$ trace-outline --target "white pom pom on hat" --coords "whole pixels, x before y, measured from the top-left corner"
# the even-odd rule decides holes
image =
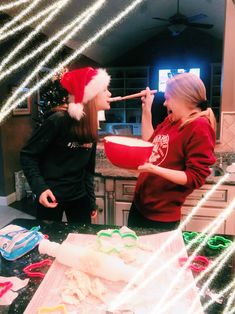
[[[69,103],[68,110],[69,115],[76,120],[80,120],[84,114],[84,104],[85,104],[94,97],[107,86],[108,86],[110,81],[110,77],[104,69],[95,69],[91,67],[86,67],[63,73],[61,80],[61,84],[68,92],[70,94],[74,96],[74,103]]]

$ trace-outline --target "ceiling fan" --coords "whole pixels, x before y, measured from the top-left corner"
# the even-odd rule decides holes
[[[192,27],[196,28],[209,29],[213,27],[213,24],[198,23],[194,21],[196,21],[207,17],[207,15],[201,13],[199,14],[188,17],[180,13],[179,8],[179,0],[177,0],[177,12],[172,16],[168,18],[153,17],[153,19],[159,20],[161,21],[168,22],[168,24],[162,25],[159,26],[166,26],[171,32],[173,36],[176,36],[183,32],[186,27]]]

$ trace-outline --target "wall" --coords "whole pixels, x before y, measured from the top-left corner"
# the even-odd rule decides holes
[[[226,13],[225,22],[224,43],[223,60],[222,85],[222,100],[221,104],[222,112],[220,140],[220,143],[216,145],[216,150],[222,152],[235,152],[235,86],[235,43],[234,39],[235,37],[235,5],[233,1],[227,0],[226,3]]]
[[[19,153],[21,148],[25,141],[28,137],[31,132],[31,122],[28,116],[15,116],[17,117],[12,117],[7,120],[1,127],[2,135],[1,134],[2,145],[2,149],[1,153],[3,160],[4,177],[5,195],[9,195],[15,190],[14,177],[14,172],[21,169],[19,158]]]
[[[216,146],[216,151],[221,152],[235,152],[235,87],[235,40],[235,3],[231,0],[226,0],[226,11],[224,41],[214,38],[201,31],[193,29],[184,31],[180,36],[170,37],[166,31],[148,41],[117,59],[112,64],[113,66],[130,65],[151,65],[151,88],[156,88],[157,84],[157,68],[167,66],[190,65],[200,65],[202,69],[202,78],[206,86],[208,99],[210,91],[210,63],[223,63],[222,81],[221,120],[220,142]]]
[[[225,31],[224,36],[224,40],[223,63],[223,71],[222,92],[222,111],[235,111],[235,56],[235,15],[235,4],[232,0],[227,0],[226,3]]]
[[[151,67],[150,87],[156,88],[157,84],[157,69],[160,67],[173,67],[171,68],[182,66],[201,66],[201,76],[206,85],[209,97],[210,71],[210,63],[215,62],[222,62],[222,57],[223,41],[215,38],[204,32],[197,29],[187,29],[178,36],[173,36],[166,30],[134,49],[123,55],[114,61],[108,66],[124,66],[126,65],[131,66],[150,65]]]

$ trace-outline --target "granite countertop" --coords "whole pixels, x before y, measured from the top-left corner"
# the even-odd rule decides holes
[[[119,178],[131,179],[135,179],[137,178],[139,173],[138,171],[120,168],[110,163],[107,159],[103,158],[98,158],[96,161],[96,167],[95,171],[96,175],[100,175],[104,177]]]
[[[132,179],[136,179],[138,176],[138,171],[125,169],[112,165],[106,157],[104,150],[104,145],[103,141],[99,141],[97,147],[97,152],[96,167],[95,171],[96,175],[99,175],[105,177],[113,178]],[[215,155],[217,159],[222,158],[224,165],[223,169],[225,170],[226,168],[226,164],[228,165],[235,161],[235,153],[233,152],[215,152]],[[206,183],[210,184],[214,184],[218,182],[221,178],[221,176],[214,176],[211,175],[206,179]],[[233,175],[232,179],[228,178],[223,184],[231,185],[235,185],[235,176]]]
[[[41,232],[48,235],[50,240],[60,243],[65,240],[68,234],[71,233],[96,234],[99,230],[110,228],[115,228],[115,226],[101,225],[93,225],[75,224],[60,222],[44,222],[36,220],[22,219],[15,219],[10,223],[30,229],[35,226],[41,226]],[[37,262],[49,256],[45,255],[40,255],[36,247],[28,253],[13,262],[12,261],[8,261],[0,257],[0,266],[1,276],[7,277],[16,276],[21,279],[28,278],[23,271],[23,268],[30,264]],[[0,314],[22,314],[36,291],[42,280],[39,278],[30,278],[28,285],[24,288],[18,291],[19,295],[10,306],[0,306]],[[219,273],[210,285],[209,288],[218,293],[222,289],[234,279],[234,257],[231,257],[227,263],[223,267]],[[220,254],[224,251],[214,251],[207,247],[200,249],[200,255],[205,255],[211,260],[215,259]],[[221,303],[223,304],[215,303],[204,313],[211,314],[223,313],[222,312],[225,307],[226,302]],[[155,234],[161,232],[157,229],[152,229],[132,228],[138,236],[142,235]],[[198,283],[200,287],[208,278],[208,274]],[[211,299],[205,296],[201,298],[202,303],[206,302]],[[229,239],[234,240],[234,236],[224,236]],[[189,256],[193,251],[188,250]],[[228,294],[223,297],[227,298]],[[48,257],[52,260],[54,258]]]
[[[139,173],[138,171],[120,168],[111,164],[112,163],[105,158],[103,157],[101,158],[97,158],[96,163],[96,167],[95,171],[96,175],[100,175],[101,176],[110,178],[131,179],[135,179],[138,177]],[[214,184],[218,182],[221,178],[221,176],[210,176],[206,179],[206,183],[210,184]],[[231,179],[227,179],[223,184],[231,185],[235,185],[235,181],[234,177]]]

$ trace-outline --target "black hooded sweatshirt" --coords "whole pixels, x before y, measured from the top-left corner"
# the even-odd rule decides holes
[[[69,201],[78,199],[88,194],[91,203],[91,207],[95,208],[95,202],[94,183],[93,183],[95,167],[96,143],[79,143],[78,138],[68,131],[68,123],[71,119],[66,112],[59,111],[49,116],[43,123],[40,128],[36,129],[32,136],[22,150],[20,155],[22,167],[25,175],[32,190],[38,198],[45,189],[51,189],[56,198],[57,202],[64,201]]]

